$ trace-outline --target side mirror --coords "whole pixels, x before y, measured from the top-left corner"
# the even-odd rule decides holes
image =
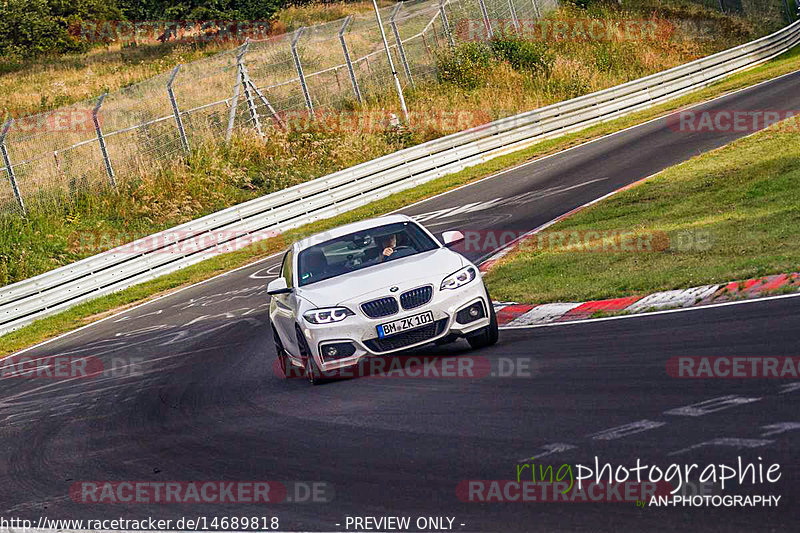
[[[287,286],[286,279],[282,277],[278,277],[269,283],[267,289],[267,293],[270,295],[275,295],[291,293],[292,289]]]
[[[449,248],[454,246],[464,241],[465,238],[463,233],[459,231],[446,231],[442,233],[442,239],[445,246]]]

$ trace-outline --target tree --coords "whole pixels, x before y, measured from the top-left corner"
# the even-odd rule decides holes
[[[21,59],[47,54],[72,52],[85,50],[90,45],[70,33],[70,27],[87,20],[96,21],[100,20],[119,19],[122,15],[113,0],[0,0],[0,56]]]

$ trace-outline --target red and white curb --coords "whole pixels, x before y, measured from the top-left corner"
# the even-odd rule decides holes
[[[642,296],[637,296],[573,303],[552,303],[536,305],[522,304],[510,302],[493,302],[500,326],[524,326],[590,319],[597,314],[634,314],[657,310],[693,307],[768,296],[778,291],[800,291],[800,272],[788,274],[780,274],[723,284],[707,285],[685,289],[664,291]]]

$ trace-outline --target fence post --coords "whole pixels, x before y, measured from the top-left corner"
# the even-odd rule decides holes
[[[305,28],[301,26],[295,33],[292,39],[291,46],[291,50],[294,60],[296,69],[299,77],[302,90],[305,99],[306,105],[312,117],[314,117],[314,113],[313,104],[308,89],[302,67],[296,46]]]
[[[385,52],[387,56],[387,60],[394,80],[395,88],[397,92],[406,124],[409,124],[409,117],[407,108],[401,85],[400,86],[399,78],[395,69],[382,21],[376,0],[373,0],[373,6],[376,17],[377,24],[380,31]]]
[[[92,113],[93,122],[95,127],[96,133],[100,148],[104,161],[107,174],[110,182],[113,187],[116,187],[116,183],[114,171],[109,156],[98,118],[98,113],[105,97],[109,93],[104,93],[98,100],[96,105]]]
[[[339,38],[342,48],[344,56],[355,95],[358,102],[362,104],[362,98],[360,90],[349,53],[344,35],[344,33],[349,24],[352,19],[352,15],[348,15],[345,19],[339,31]]]
[[[280,117],[269,101],[252,81],[249,77],[245,69],[245,74],[247,81],[246,83],[250,86],[251,90],[256,93],[256,94],[261,101],[264,106],[269,110],[273,118],[283,130],[287,128],[284,122]]]
[[[455,43],[451,31],[445,8],[446,0],[440,0],[439,5],[440,17],[441,17],[444,30],[451,48],[455,48]]]
[[[26,208],[21,194],[18,187],[16,179],[10,159],[5,143],[6,136],[13,122],[13,118],[9,116],[0,134],[0,150],[8,177],[12,187],[13,193],[22,212],[23,216],[27,216]]]
[[[394,34],[400,58],[403,65],[406,76],[413,89],[414,84],[408,62],[405,53],[403,45],[396,23],[396,17],[403,5],[402,0],[394,7],[390,17],[390,25]]]
[[[792,23],[793,22],[793,18],[788,1],[789,0],[783,0],[784,5],[787,13],[788,23]]]
[[[242,77],[241,73],[244,55],[246,54],[249,48],[249,40],[242,45],[241,50],[237,55],[236,79],[230,108],[227,128],[226,133],[226,143],[230,142],[233,128],[240,90],[240,85]]]
[[[421,34],[423,44],[426,50],[426,53],[430,56],[432,56],[432,53],[431,48],[426,39],[424,34],[425,33]],[[437,43],[437,49],[438,47],[438,41]]]
[[[244,64],[240,64],[239,69],[241,77],[241,82],[250,116],[254,126],[259,136],[263,138],[264,136],[259,117],[258,112],[252,93],[252,87],[254,86],[250,80],[247,70]]]
[[[479,0],[480,8],[485,27],[486,27],[488,40],[493,37],[493,33],[486,6],[484,0]]]
[[[167,85],[167,90],[170,100],[175,120],[178,128],[181,144],[185,154],[188,155],[190,152],[188,143],[179,109],[177,104],[173,89],[173,83],[179,71],[181,64],[178,64],[173,71]]]
[[[534,10],[536,18],[539,19],[541,19],[541,13],[537,4],[537,1],[535,0],[531,0]]]
[[[514,0],[508,0],[508,3],[514,26],[518,34],[521,30],[519,21],[514,3]]]

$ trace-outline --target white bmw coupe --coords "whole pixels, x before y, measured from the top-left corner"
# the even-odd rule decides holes
[[[357,364],[362,357],[382,356],[433,342],[444,343],[464,337],[474,349],[497,343],[498,327],[495,312],[477,267],[461,255],[447,248],[463,240],[463,234],[453,231],[443,233],[444,246],[426,229],[405,215],[391,215],[347,225],[294,243],[284,255],[279,277],[269,283],[270,316],[279,365],[286,376],[292,365],[302,368],[312,385],[320,382],[328,372]]]

